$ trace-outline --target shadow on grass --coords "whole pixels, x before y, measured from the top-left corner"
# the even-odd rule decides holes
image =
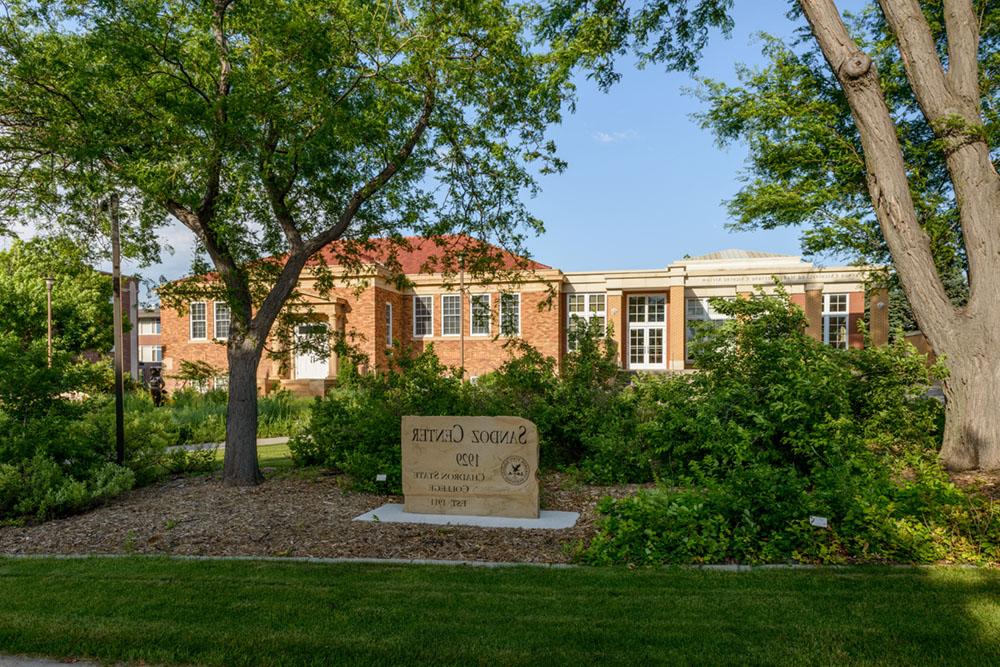
[[[504,568],[198,561],[134,557],[78,560],[0,560],[0,651],[120,661],[222,665],[249,664],[623,664],[1000,664],[1000,571],[938,568],[919,569],[769,570],[735,573],[680,569],[654,570]]]

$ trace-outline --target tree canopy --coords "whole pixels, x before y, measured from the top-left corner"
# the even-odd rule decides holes
[[[112,328],[112,278],[95,270],[84,261],[85,251],[69,239],[56,237],[14,242],[9,250],[0,251],[0,333],[16,338],[25,350],[35,341],[45,341],[47,334],[47,302],[45,277],[53,277],[53,348],[73,355],[88,350],[107,353],[113,345]]]
[[[255,371],[272,328],[296,292],[299,277],[310,258],[336,240],[337,262],[357,265],[372,237],[400,240],[405,232],[428,236],[459,233],[499,245],[523,257],[523,237],[542,228],[523,202],[535,190],[537,174],[562,169],[545,129],[558,120],[567,95],[566,70],[530,40],[538,7],[495,0],[389,0],[371,3],[358,0],[107,0],[47,2],[11,0],[0,32],[0,200],[7,216],[38,218],[84,228],[93,223],[95,203],[113,193],[120,196],[127,218],[150,230],[171,215],[194,233],[214,266],[216,297],[229,302],[233,318],[228,343],[230,400],[225,479],[243,484],[259,481],[255,451]],[[491,246],[480,242],[464,249],[467,270],[490,272]],[[204,291],[203,281],[187,281],[180,286]]]
[[[843,90],[812,37],[806,31],[789,43],[768,35],[761,35],[767,66],[757,69],[738,66],[738,86],[702,79],[699,94],[708,107],[698,118],[702,126],[713,131],[723,146],[742,141],[748,148],[745,184],[727,204],[736,230],[802,226],[802,248],[808,255],[836,255],[857,262],[891,264],[892,259],[870,198],[860,135]],[[939,137],[919,108],[893,37],[880,10],[873,5],[849,22],[852,34],[879,69],[882,91],[893,114],[921,227],[928,235],[936,267],[953,302],[961,305],[968,298],[967,261],[956,199]],[[996,162],[1000,157],[1000,41],[1000,6],[982,6],[980,55],[983,130]],[[916,327],[904,297],[894,273],[893,323],[906,328]],[[947,46],[941,2],[927,3],[930,24],[939,50],[944,54]]]

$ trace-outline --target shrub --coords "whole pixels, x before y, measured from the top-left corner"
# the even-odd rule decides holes
[[[700,372],[667,379],[638,381],[626,391],[635,427],[621,457],[661,480],[659,487],[620,501],[605,501],[601,533],[582,554],[584,561],[641,563],[734,561],[753,562],[796,560],[816,562],[877,561],[927,562],[945,559],[968,561],[995,560],[1000,554],[997,511],[979,497],[963,492],[950,483],[936,458],[942,420],[940,404],[925,394],[937,371],[903,342],[887,348],[841,351],[832,349],[804,335],[804,314],[783,294],[713,304],[732,318],[721,327],[699,331],[700,340],[693,345]],[[810,525],[809,516],[827,517],[828,529]],[[608,444],[604,457],[610,457],[615,449]]]
[[[133,488],[135,481],[135,474],[127,468],[109,462],[92,470],[88,476],[74,477],[53,460],[41,454],[19,465],[0,464],[0,520],[26,516],[41,520],[80,511]]]
[[[168,451],[164,458],[164,464],[169,474],[180,474],[210,472],[218,466],[216,458],[217,447],[211,447],[202,449],[188,450],[177,448]]]
[[[401,447],[400,432],[402,415],[467,414],[472,403],[470,385],[463,383],[460,371],[443,366],[434,353],[432,345],[422,352],[414,356],[400,347],[393,351],[390,368],[385,374],[355,375],[346,386],[331,391],[326,398],[314,402],[309,427],[309,435],[293,438],[289,445],[296,463],[319,463],[348,473],[358,489],[376,490],[375,475],[387,474],[387,488],[398,492],[401,488]]]
[[[163,474],[162,458],[166,447],[177,438],[167,415],[126,412],[126,466],[115,465],[114,426],[114,407],[104,392],[109,388],[107,364],[78,363],[61,354],[54,355],[51,369],[47,366],[45,345],[32,344],[25,348],[0,335],[0,520],[8,521],[26,517],[42,520],[84,509],[131,488],[137,483],[148,483]]]

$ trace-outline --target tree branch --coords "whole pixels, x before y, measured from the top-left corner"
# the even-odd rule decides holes
[[[956,195],[969,265],[970,307],[975,307],[978,299],[999,299],[990,281],[983,282],[983,277],[1000,272],[1000,241],[995,222],[996,211],[1000,208],[1000,178],[992,161],[982,127],[978,66],[979,25],[970,0],[945,0],[945,15],[949,56],[949,74],[944,74],[930,29],[917,0],[878,0],[899,44],[904,65],[921,110],[938,137],[943,140],[945,160]]]
[[[956,112],[949,88],[946,83],[945,73],[937,53],[936,45],[929,26],[917,0],[879,0],[880,7],[897,41],[904,66],[918,102],[924,114],[933,125],[936,121]]]
[[[951,92],[960,98],[963,104],[976,111],[977,118],[981,107],[980,91],[978,79],[979,75],[978,51],[980,38],[980,23],[977,17],[971,0],[944,0],[944,9],[948,48],[948,69],[947,78]]]
[[[287,204],[287,198],[295,179],[295,171],[286,179],[284,184],[279,185],[275,177],[272,161],[277,150],[279,138],[277,130],[274,125],[270,123],[264,142],[260,167],[260,176],[268,196],[269,202],[273,212],[289,244],[292,253],[300,251],[302,247],[302,239],[293,217],[292,213]]]
[[[255,328],[262,330],[269,327],[277,317],[287,297],[294,289],[307,259],[330,243],[340,238],[353,220],[361,206],[388,183],[410,156],[429,126],[435,103],[434,87],[430,86],[425,91],[421,114],[404,142],[383,169],[354,192],[335,224],[304,243],[299,251],[290,253],[275,285],[265,299],[253,320]]]
[[[955,312],[948,299],[934,264],[929,238],[919,224],[907,177],[906,167],[894,125],[870,57],[860,51],[846,29],[833,0],[800,0],[800,4],[821,49],[845,93],[861,138],[865,160],[869,193],[879,222],[905,290],[923,329],[938,350],[945,350]]]
[[[434,88],[429,88],[425,91],[423,107],[421,114],[404,143],[379,173],[354,192],[348,203],[335,224],[306,243],[305,250],[310,255],[341,236],[354,218],[361,206],[367,201],[395,175],[411,154],[428,127],[435,101]]]

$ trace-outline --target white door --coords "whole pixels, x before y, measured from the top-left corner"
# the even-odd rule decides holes
[[[628,352],[629,368],[639,370],[666,369],[665,348],[666,329],[665,314],[666,295],[652,295],[648,296],[628,296]]]
[[[296,327],[295,334],[295,379],[320,379],[328,377],[329,369],[329,356],[309,350],[300,348],[303,342],[310,340],[324,340],[327,336],[327,326],[323,324],[304,324]]]

